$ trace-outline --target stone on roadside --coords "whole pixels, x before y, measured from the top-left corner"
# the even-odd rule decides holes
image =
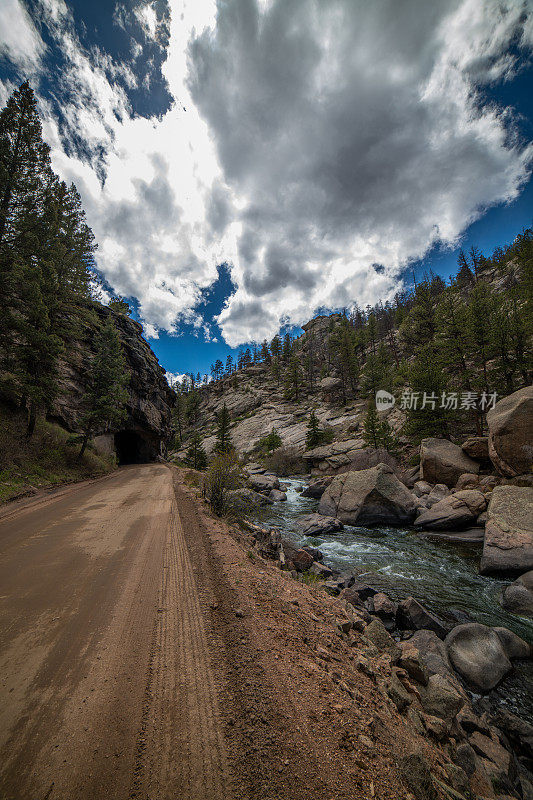
[[[373,613],[378,617],[379,617],[388,631],[394,629],[397,606],[384,592],[379,592],[372,597]]]
[[[425,754],[421,753],[412,753],[401,757],[399,764],[401,774],[405,782],[417,800],[437,800],[438,796],[433,782],[430,770]]]
[[[465,489],[475,488],[478,487],[479,481],[479,477],[477,474],[469,473],[464,473],[458,478],[455,489],[458,491]]]
[[[398,662],[398,666],[403,667],[411,678],[422,685],[427,685],[429,678],[429,672],[419,650],[411,641],[407,640],[399,643],[401,654]]]
[[[479,485],[479,489],[485,493],[493,490],[496,486],[500,484],[500,479],[493,475],[488,475],[480,478]]]
[[[310,569],[313,563],[313,557],[309,553],[302,549],[300,549],[291,554],[291,560],[297,572],[304,572]]]
[[[453,720],[456,715],[464,704],[465,699],[455,685],[445,676],[438,674],[434,674],[429,677],[427,685],[420,687],[421,704],[425,712],[429,714],[449,721]]]
[[[494,632],[498,635],[508,659],[529,659],[532,655],[532,646],[512,631],[504,627],[497,626],[493,628]]]
[[[241,505],[245,512],[267,505],[271,505],[273,501],[267,496],[251,489],[241,488],[243,489],[232,490],[227,493],[228,499],[233,503]]]
[[[469,685],[478,691],[484,693],[491,690],[511,671],[512,667],[510,660],[506,653],[502,641],[495,630],[479,623],[468,623],[463,625],[456,626],[446,637],[445,644],[448,657],[453,667]]]
[[[392,638],[380,620],[375,619],[365,628],[365,637],[381,651],[388,654],[394,663],[400,657],[401,651],[398,645]]]
[[[451,495],[450,489],[444,484],[441,483],[434,485],[429,494],[424,498],[426,502],[427,507],[430,508],[440,501],[447,497]]]
[[[470,736],[468,742],[476,753],[485,759],[487,759],[497,766],[507,777],[510,773],[511,763],[511,754],[496,741],[490,737],[484,735],[478,731],[474,731]]]
[[[429,495],[433,487],[426,481],[415,481],[413,488],[413,492],[417,497],[421,497],[425,495]]]
[[[424,629],[429,630],[436,634],[440,638],[444,639],[448,632],[449,628],[443,621],[434,614],[426,609],[421,603],[412,597],[410,597],[401,601],[398,606],[397,615],[397,624],[399,628],[410,630],[419,630]]]
[[[393,702],[400,713],[404,711],[412,702],[414,698],[407,690],[399,678],[395,671],[392,671],[391,676],[387,684],[387,693],[389,697]]]
[[[319,499],[333,480],[333,476],[328,476],[319,478],[313,481],[301,492],[301,496],[309,498]]]
[[[356,578],[350,587],[344,591],[343,595],[346,600],[356,605],[377,594],[377,590]]]
[[[315,560],[309,569],[309,572],[316,575],[322,579],[328,579],[333,575],[333,571],[328,567],[316,561]]]

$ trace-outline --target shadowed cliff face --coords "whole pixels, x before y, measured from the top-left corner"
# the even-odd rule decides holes
[[[98,328],[111,318],[119,333],[123,351],[130,377],[128,388],[127,416],[118,429],[112,428],[95,433],[106,434],[97,438],[105,449],[115,449],[120,463],[137,463],[154,460],[166,451],[166,444],[171,432],[171,410],[174,403],[174,394],[167,383],[164,371],[150,347],[143,338],[141,325],[128,317],[116,313],[96,302],[91,302],[88,306],[87,318],[71,345],[66,348],[60,366],[60,393],[49,416],[71,431],[77,433],[83,411],[83,396],[85,392],[95,350],[95,339]]]

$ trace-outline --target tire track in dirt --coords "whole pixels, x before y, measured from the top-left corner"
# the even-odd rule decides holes
[[[227,800],[229,777],[216,688],[210,661],[209,648],[192,567],[177,506],[173,500],[165,547],[158,613],[154,630],[141,725],[136,754],[130,799],[149,797],[153,800],[160,800],[173,796],[197,800]]]

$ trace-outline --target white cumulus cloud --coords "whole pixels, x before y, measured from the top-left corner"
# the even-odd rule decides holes
[[[201,293],[217,279],[217,264],[228,263],[236,289],[217,320],[229,345],[270,337],[283,323],[303,324],[317,308],[372,303],[395,292],[402,268],[437,242],[455,244],[465,228],[491,205],[513,201],[528,178],[533,149],[514,135],[512,112],[481,102],[483,89],[515,76],[533,43],[532,0],[439,0],[385,0],[376,4],[363,0],[223,0],[169,0],[170,15],[154,2],[115,5],[115,21],[126,29],[133,13],[148,40],[168,41],[162,72],[173,100],[165,114],[149,117],[134,114],[128,92],[140,84],[135,70],[143,57],[141,45],[132,40],[132,62],[119,64],[99,49],[84,50],[64,0],[40,0],[40,20],[61,48],[65,61],[56,89],[63,100],[61,120],[49,102],[41,98],[45,132],[58,173],[77,184],[98,244],[97,265],[117,294],[137,297],[147,336],[176,330],[182,320],[193,324],[201,335],[212,336],[201,315]],[[0,9],[20,21],[16,32],[1,25],[0,52],[20,66],[27,64],[38,71],[46,47],[19,0],[5,0]]]

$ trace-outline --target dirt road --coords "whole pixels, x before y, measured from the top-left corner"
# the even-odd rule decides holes
[[[174,496],[171,471],[163,465],[142,465],[126,469],[92,484],[67,489],[55,496],[6,513],[0,520],[0,797],[19,800],[74,800],[78,798],[226,798],[227,769],[216,694],[198,597]]]
[[[398,770],[398,759],[410,749],[420,750],[441,774],[442,755],[402,717],[382,687],[391,665],[358,634],[341,636],[337,622],[343,606],[320,590],[294,581],[290,573],[261,558],[251,535],[211,516],[185,482],[186,474],[159,464],[125,468],[101,480],[60,490],[55,495],[4,508],[0,515],[0,800],[364,800],[409,798]]]

